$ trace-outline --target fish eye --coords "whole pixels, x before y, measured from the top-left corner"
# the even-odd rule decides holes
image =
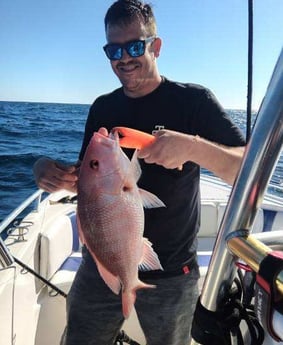
[[[90,161],[90,168],[94,170],[97,170],[99,166],[99,164],[98,160],[94,160]]]

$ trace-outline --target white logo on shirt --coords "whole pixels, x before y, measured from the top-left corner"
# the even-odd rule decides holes
[[[155,125],[155,128],[152,132],[153,135],[159,131],[166,128],[165,127],[164,125]]]

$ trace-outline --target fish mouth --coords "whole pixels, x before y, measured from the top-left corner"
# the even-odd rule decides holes
[[[106,136],[98,132],[95,132],[93,136],[93,138],[94,142],[99,143],[97,144],[103,145],[107,147],[113,147],[113,141],[115,141],[119,142],[119,135],[118,138],[116,133],[112,134],[111,132]]]
[[[115,130],[111,130],[108,137],[112,140],[113,140],[117,142],[119,142],[120,138],[124,137],[123,136],[119,131]]]

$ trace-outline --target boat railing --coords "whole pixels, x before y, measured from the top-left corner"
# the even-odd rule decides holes
[[[23,213],[23,211],[27,209],[35,200],[37,202],[36,203],[34,207],[35,212],[39,210],[39,206],[42,199],[43,190],[39,189],[29,197],[22,203],[12,212],[0,223],[0,235],[6,230],[8,226],[14,222],[19,215]],[[11,254],[9,250],[0,236],[0,268],[3,268],[8,267],[13,264],[14,260],[14,258]]]
[[[282,199],[283,193],[283,184],[278,184],[271,181],[268,184],[266,192],[266,196],[268,194],[272,196],[272,199],[283,203],[283,197]],[[212,174],[208,175],[204,174],[201,174],[201,179],[205,181],[211,181],[211,177],[213,177],[213,184],[216,184],[230,189],[230,185],[218,177]],[[283,150],[282,153],[283,155]]]
[[[281,192],[283,195],[283,187],[282,185],[278,185],[273,183],[269,183],[268,187],[268,191],[271,192],[271,191],[275,191],[281,195]]]
[[[36,201],[34,208],[35,212],[39,210],[39,206],[42,198],[42,194],[45,192],[41,189],[39,189],[29,197],[15,209],[6,217],[4,219],[0,224],[0,234],[25,210],[27,208],[35,201]]]
[[[41,189],[39,189],[31,195],[15,209],[6,217],[4,219],[0,224],[0,234],[27,208],[35,201],[34,210],[34,211],[38,211],[39,210],[39,206],[42,199],[42,195],[45,191]],[[283,193],[283,188],[280,186],[271,183],[268,185],[268,189],[275,190],[279,192]],[[281,197],[276,196],[278,195],[273,195],[273,198],[277,199],[281,201]],[[220,180],[219,178],[219,183],[225,184]],[[214,183],[215,181],[217,179],[214,179]]]

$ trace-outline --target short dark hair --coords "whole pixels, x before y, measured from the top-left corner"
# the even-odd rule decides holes
[[[149,36],[153,36],[157,34],[156,22],[151,6],[142,2],[138,0],[118,0],[112,4],[108,10],[104,18],[105,30],[107,29],[107,25],[111,24],[112,25],[126,26],[137,20],[143,23]]]

